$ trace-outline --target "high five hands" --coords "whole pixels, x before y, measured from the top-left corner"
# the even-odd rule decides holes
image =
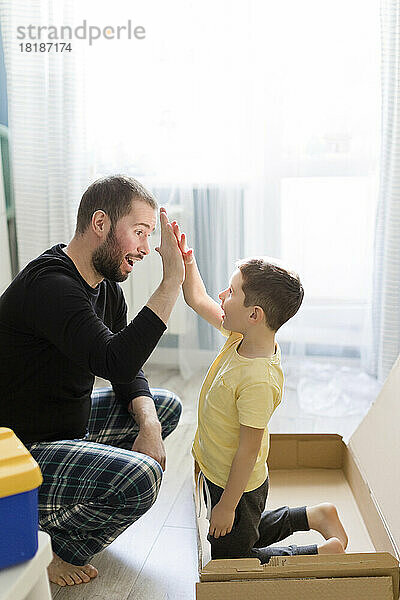
[[[172,279],[181,285],[183,283],[185,276],[185,270],[183,262],[183,255],[179,246],[175,232],[171,224],[168,219],[165,207],[160,209],[161,242],[159,246],[155,248],[162,258],[163,270],[163,279],[168,280]]]

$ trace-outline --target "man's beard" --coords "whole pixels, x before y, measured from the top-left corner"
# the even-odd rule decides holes
[[[129,274],[128,272],[123,273],[120,268],[124,258],[114,233],[114,229],[112,226],[104,242],[92,253],[92,263],[95,270],[102,276],[107,279],[117,282],[121,282],[126,280]]]

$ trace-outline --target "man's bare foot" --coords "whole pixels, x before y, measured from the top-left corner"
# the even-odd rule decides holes
[[[88,564],[81,566],[77,566],[66,562],[53,553],[53,559],[47,569],[49,578],[50,581],[61,586],[80,584],[89,582],[90,580],[98,575],[97,569],[92,565]]]
[[[318,554],[333,554],[344,553],[344,549],[342,543],[337,537],[333,537],[328,540],[322,544],[317,547],[318,551]]]
[[[307,516],[310,528],[320,532],[326,540],[335,537],[339,539],[344,549],[347,547],[348,542],[348,538],[343,526],[339,518],[336,507],[330,503],[323,503],[306,508]]]

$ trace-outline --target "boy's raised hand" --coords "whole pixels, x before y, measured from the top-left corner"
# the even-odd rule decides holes
[[[186,235],[180,231],[179,226],[175,220],[171,224],[172,230],[183,261],[185,272],[185,278],[183,284],[183,292],[186,303],[199,315],[220,331],[223,315],[221,306],[208,295],[196,264],[193,249],[187,249]]]
[[[181,251],[184,263],[187,264],[191,264],[194,260],[193,249],[187,249],[187,242],[185,233],[181,233],[178,223],[174,220],[171,224],[174,233],[178,243],[179,248]]]

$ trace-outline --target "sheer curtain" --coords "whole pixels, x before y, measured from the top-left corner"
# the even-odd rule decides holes
[[[359,370],[368,346],[367,326],[371,291],[373,234],[376,203],[380,116],[380,69],[379,2],[323,3],[316,0],[269,3],[256,1],[184,2],[137,4],[136,16],[147,28],[147,39],[129,50],[104,41],[91,55],[92,125],[97,131],[97,166],[99,172],[121,170],[135,174],[157,193],[158,198],[183,225],[196,254],[201,272],[213,297],[226,285],[237,258],[257,253],[280,258],[300,272],[306,292],[303,310],[279,332],[278,339],[288,360],[287,372],[294,386],[309,384],[308,376],[320,383],[334,380],[333,395],[341,400],[351,377],[359,380],[364,402],[365,393],[375,394],[374,382]],[[178,361],[186,377],[201,365],[206,365],[223,339],[211,330],[179,302],[156,360]],[[134,313],[161,277],[156,260],[152,259],[150,278],[145,263],[131,277]],[[105,21],[126,16],[126,3],[120,2],[115,15],[107,6],[98,15]]]
[[[13,125],[19,165],[17,202],[22,208],[20,234],[27,255],[37,253],[39,230],[46,239],[65,236],[75,214],[79,187],[97,175],[124,172],[141,180],[182,224],[195,251],[202,275],[213,298],[227,284],[236,259],[253,254],[275,256],[299,271],[306,293],[303,310],[279,331],[278,340],[292,363],[286,371],[296,386],[310,373],[319,378],[309,361],[322,362],[322,372],[337,378],[337,368],[325,364],[341,361],[358,368],[368,343],[365,325],[369,307],[379,139],[379,2],[358,0],[322,3],[318,0],[272,2],[228,0],[121,1],[114,3],[37,2],[28,14],[22,15],[22,2],[3,1],[7,40]],[[85,19],[99,27],[125,25],[128,19],[146,29],[145,39],[95,40],[91,46],[76,40],[70,57],[18,57],[11,34],[22,18],[40,20],[39,5],[49,18],[78,25]],[[222,341],[179,300],[159,350],[152,358],[178,364],[185,376],[208,361]],[[153,252],[124,285],[132,318],[158,284],[161,272],[159,256]],[[22,94],[25,81],[29,81],[34,97]],[[33,234],[23,225],[31,219]]]
[[[14,184],[19,264],[21,269],[31,260],[53,244],[61,242],[67,243],[74,233],[77,208],[82,192],[95,172],[90,160],[85,87],[84,47],[66,53],[48,52],[21,52],[17,36],[17,27],[69,24],[74,23],[75,1],[51,2],[47,0],[37,0],[31,3],[20,0],[1,0],[0,13],[6,71],[9,112],[9,123]]]
[[[400,97],[400,57],[399,50],[400,28],[400,7],[397,1],[381,0],[382,53],[382,139],[381,170],[375,241],[373,301],[371,314],[372,342],[368,356],[368,369],[382,381],[386,378],[400,351],[400,235],[399,231],[400,215],[400,123],[399,119]]]

